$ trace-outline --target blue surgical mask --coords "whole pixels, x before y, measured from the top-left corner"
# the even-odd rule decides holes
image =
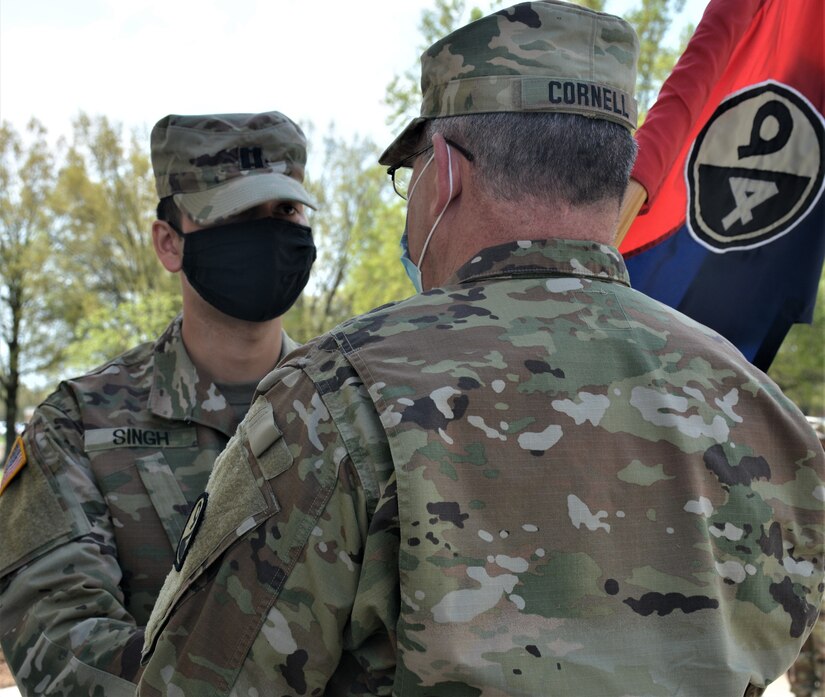
[[[409,255],[408,232],[406,220],[405,228],[400,241],[402,252],[400,259],[406,273],[418,294],[423,292],[421,265],[430,241],[444,213],[452,200],[453,186],[453,179],[451,161],[451,149],[447,144],[449,176],[449,194],[447,203],[437,217],[426,239],[417,264],[413,262]],[[408,205],[412,198],[414,191],[424,172],[433,161],[434,157],[434,152],[421,170],[417,178],[410,188],[407,199]]]
[[[408,277],[412,283],[417,293],[423,292],[421,271],[410,258],[409,253],[407,226],[405,221],[405,227],[400,242],[402,252],[400,260]]]

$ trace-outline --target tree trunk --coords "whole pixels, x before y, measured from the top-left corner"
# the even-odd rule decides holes
[[[9,382],[10,384],[6,392],[6,402],[5,406],[6,410],[5,437],[5,449],[2,462],[5,463],[11,450],[13,444],[16,437],[17,406],[18,378],[10,376]],[[11,383],[14,383],[12,387]]]
[[[4,384],[5,412],[6,416],[5,431],[5,449],[2,462],[5,464],[14,442],[16,435],[16,427],[18,407],[18,395],[20,383],[20,345],[19,338],[21,326],[22,306],[19,293],[13,293],[11,305],[12,317],[12,330],[10,340],[8,344],[8,368]]]

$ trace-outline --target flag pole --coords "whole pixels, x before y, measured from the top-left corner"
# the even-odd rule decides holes
[[[618,248],[621,244],[630,227],[647,199],[648,194],[644,186],[635,179],[631,178],[623,198],[620,210],[618,229],[614,246]]]

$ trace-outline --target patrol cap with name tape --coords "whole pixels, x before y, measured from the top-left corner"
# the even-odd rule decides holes
[[[456,30],[430,47],[421,55],[421,111],[383,153],[379,162],[386,165],[397,165],[417,150],[421,131],[427,121],[441,117],[494,112],[563,112],[605,119],[635,130],[637,123],[637,111],[634,96],[639,43],[634,28],[621,18],[556,0],[543,0],[521,3],[482,18]]]
[[[169,115],[157,122],[151,132],[151,155],[158,197],[174,196],[175,203],[199,225],[214,224],[243,211],[271,200],[298,202],[314,208],[318,206],[302,185],[306,160],[306,139],[300,127],[282,113],[274,111],[255,114]]]

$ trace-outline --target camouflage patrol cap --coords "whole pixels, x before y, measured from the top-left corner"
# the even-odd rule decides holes
[[[460,28],[434,44],[421,55],[421,89],[423,98],[420,116],[414,119],[382,154],[380,164],[396,165],[417,150],[421,130],[427,121],[440,117],[493,112],[565,112],[610,120],[631,129],[636,127],[636,104],[634,94],[639,43],[634,29],[620,18],[556,0],[542,0],[521,3],[487,16]]]
[[[301,184],[306,162],[306,139],[300,127],[281,113],[273,111],[258,114],[168,115],[156,123],[151,132],[151,157],[159,199],[173,195],[176,204],[198,224],[211,224],[268,201],[279,200],[298,202],[317,208],[316,204]]]

